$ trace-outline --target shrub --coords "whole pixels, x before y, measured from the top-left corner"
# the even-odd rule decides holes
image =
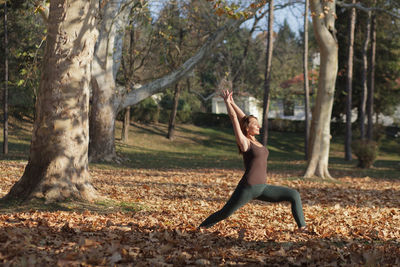
[[[157,104],[153,98],[149,97],[148,97],[136,105],[133,106],[131,112],[131,116],[133,120],[146,123],[153,122],[158,122],[159,114],[159,108]]]
[[[268,129],[272,131],[285,132],[304,132],[305,125],[305,121],[289,120],[278,118],[275,119],[268,119]],[[261,121],[259,121],[260,123],[261,125]]]
[[[377,156],[378,152],[378,146],[376,142],[375,141],[363,140],[357,140],[353,142],[352,141],[352,146],[353,152],[356,156],[358,159],[358,166],[362,168],[370,168],[374,162]]]
[[[197,112],[193,114],[193,123],[198,126],[218,127],[222,127],[226,128],[231,127],[231,122],[229,116],[226,114],[221,114],[207,113]]]
[[[177,111],[176,118],[176,122],[181,123],[188,123],[192,122],[192,115],[194,106],[198,105],[192,101],[182,92],[181,98],[179,98]],[[169,121],[173,106],[173,93],[165,93],[162,97],[159,103],[161,110],[159,120],[159,122],[164,123],[168,123]]]

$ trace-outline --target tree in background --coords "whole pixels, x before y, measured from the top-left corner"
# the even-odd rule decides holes
[[[91,160],[112,160],[116,158],[114,133],[116,116],[122,110],[129,106],[135,105],[146,98],[162,91],[174,84],[180,79],[184,77],[203,59],[207,56],[209,51],[218,43],[222,40],[226,33],[235,30],[245,21],[250,18],[246,14],[238,18],[230,20],[216,31],[209,35],[207,39],[196,53],[183,63],[180,67],[169,73],[159,78],[147,82],[137,89],[132,88],[128,93],[123,86],[105,86],[106,83],[100,83],[95,80],[92,82],[93,92],[93,103],[90,122],[91,126],[90,134],[96,134],[91,136],[90,146],[89,151]],[[109,58],[113,55],[113,61],[110,59],[106,62],[119,62],[121,49],[117,49],[115,47],[106,53]],[[116,68],[112,67],[102,68],[108,73],[99,75],[94,72],[94,78],[101,77],[107,78],[107,82],[110,81]],[[251,7],[247,10],[254,12],[258,7]],[[206,6],[205,10],[210,10],[206,3],[202,1],[201,3]],[[108,48],[112,47],[113,43],[108,40],[106,42],[110,44]],[[98,86],[102,86],[102,90],[95,90]],[[95,56],[95,60],[104,58]],[[99,49],[99,53],[105,53]],[[104,65],[104,61],[98,63]],[[114,6],[117,3],[112,2]],[[111,10],[106,11],[111,13]],[[101,68],[96,69],[101,70]]]
[[[170,72],[177,68],[198,48],[200,43],[196,39],[195,37],[193,41],[191,37],[195,34],[196,21],[200,14],[196,8],[193,8],[192,2],[179,2],[175,0],[172,0],[167,3],[159,14],[157,32],[159,33],[157,42],[159,45],[160,59],[162,66]],[[181,82],[178,82],[174,84],[172,104],[168,110],[169,117],[168,124],[167,138],[173,140],[174,136],[179,100],[183,86]]]
[[[131,8],[129,24],[126,26],[121,60],[121,68],[117,77],[117,83],[125,86],[125,90],[128,92],[133,88],[139,86],[145,77],[144,65],[145,67],[147,62],[151,60],[151,54],[150,52],[154,47],[153,28],[151,24],[151,18],[150,11],[147,7],[143,7],[139,13],[137,8]],[[126,143],[129,138],[129,128],[131,116],[131,107],[125,108],[122,133],[121,139]]]
[[[368,88],[367,84],[368,80],[368,57],[367,57],[370,39],[371,17],[371,11],[368,11],[366,21],[367,19],[366,25],[364,31],[364,39],[362,49],[362,68],[361,83],[362,85],[360,102],[358,112],[359,116],[360,134],[360,139],[365,139],[365,118]]]
[[[309,157],[308,154],[308,150],[309,128],[309,117],[310,119],[309,112],[310,100],[309,93],[310,95],[309,85],[308,62],[309,55],[308,40],[308,20],[309,0],[305,1],[304,28],[303,41],[304,45],[303,52],[303,67],[304,87],[304,91],[305,99],[304,97],[305,121],[305,137],[304,144],[305,158],[307,161]]]
[[[274,4],[273,0],[269,0],[268,11],[268,34],[266,52],[266,65],[264,79],[264,89],[262,121],[262,143],[265,147],[267,145],[268,137],[268,121],[269,103],[270,99],[271,77],[271,71],[273,51],[273,34],[274,12]]]
[[[34,110],[34,105],[40,78],[40,66],[43,55],[43,45],[45,41],[46,32],[45,25],[41,17],[35,15],[36,6],[27,1],[11,1],[8,10],[8,38],[9,42],[8,57],[8,71],[9,77],[8,88],[9,106],[8,110],[10,115],[20,119],[24,117],[33,118]],[[4,42],[0,42],[0,58],[5,59],[5,51]],[[0,38],[4,41],[4,27],[1,27],[0,34]],[[0,71],[3,78],[5,69],[3,64],[0,64]]]
[[[375,123],[379,123],[378,114],[382,114],[388,116],[392,115],[399,101],[399,95],[398,86],[395,81],[400,75],[399,68],[399,36],[392,33],[398,31],[399,19],[389,13],[383,12],[382,2],[378,2],[376,6],[360,8],[357,4],[338,9],[338,18],[337,22],[338,32],[338,40],[342,44],[339,48],[339,75],[337,81],[337,86],[338,90],[335,96],[335,101],[333,115],[339,122],[346,111],[345,103],[346,93],[339,89],[346,88],[346,76],[344,74],[347,68],[346,63],[348,59],[348,52],[343,48],[348,47],[349,43],[347,36],[349,22],[348,9],[354,7],[358,10],[357,19],[358,22],[355,29],[354,50],[354,64],[353,83],[352,106],[355,107],[359,106],[361,93],[363,87],[362,80],[362,48],[365,39],[364,30],[366,28],[367,16],[366,11],[378,12],[379,16],[376,16],[376,25],[379,25],[376,35],[376,60],[374,76],[375,89],[373,95],[373,101],[367,102],[367,111],[368,109],[368,104],[373,105],[375,119]],[[353,136],[357,138],[361,135],[358,129],[353,128]],[[371,85],[372,71],[369,78],[369,83]],[[373,32],[372,25],[370,30]],[[391,8],[395,8],[394,4]]]
[[[370,65],[368,84],[367,108],[366,112],[367,112],[368,123],[367,126],[367,139],[371,141],[373,138],[373,114],[375,83],[375,77],[376,55],[376,32],[377,28],[376,21],[376,12],[373,11],[371,21],[371,41],[370,58],[370,62],[369,67]],[[374,0],[374,5],[376,5],[376,0]]]
[[[8,80],[8,46],[8,33],[7,26],[8,22],[7,17],[7,1],[5,1],[4,4],[4,57],[5,61],[4,62],[4,90],[3,99],[4,105],[3,109],[4,115],[4,120],[3,141],[3,154],[8,154]]]
[[[352,160],[351,142],[352,144],[352,131],[351,127],[352,123],[352,97],[353,79],[353,75],[354,41],[354,37],[356,18],[356,9],[351,7],[350,12],[350,18],[348,30],[348,49],[347,58],[346,81],[346,119],[345,142],[345,160]],[[355,0],[352,0],[352,3],[355,3]]]
[[[329,152],[330,144],[330,123],[333,103],[333,99],[338,65],[338,47],[336,35],[335,22],[336,16],[335,1],[328,1],[310,0],[310,7],[312,12],[313,24],[316,38],[319,45],[321,58],[317,96],[313,112],[310,134],[309,151],[310,156],[304,177],[312,177],[315,173],[322,178],[331,178],[328,169]]]

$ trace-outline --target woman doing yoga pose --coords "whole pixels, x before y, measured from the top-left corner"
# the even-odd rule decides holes
[[[294,218],[300,230],[305,230],[305,223],[300,195],[296,190],[285,187],[266,184],[266,177],[268,150],[256,140],[255,135],[259,134],[260,127],[255,116],[246,116],[234,102],[232,97],[232,93],[225,89],[222,93],[227,109],[229,115],[232,122],[236,140],[240,152],[243,156],[245,172],[242,178],[238,184],[232,195],[222,209],[209,216],[199,227],[210,227],[233,214],[237,210],[244,205],[254,199],[270,202],[276,202],[289,201],[291,204],[291,210]]]

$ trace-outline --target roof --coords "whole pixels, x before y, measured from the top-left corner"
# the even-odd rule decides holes
[[[295,85],[303,85],[304,81],[304,75],[305,74],[301,73],[290,79],[285,81],[280,84],[280,87],[285,89]],[[311,70],[308,75],[308,78],[310,82],[312,79],[316,79],[318,76],[318,71],[314,70]]]

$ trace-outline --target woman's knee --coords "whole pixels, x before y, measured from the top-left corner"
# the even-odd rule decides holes
[[[291,200],[294,202],[298,202],[300,201],[301,203],[301,198],[300,194],[297,190],[293,189],[292,190],[290,196]]]

